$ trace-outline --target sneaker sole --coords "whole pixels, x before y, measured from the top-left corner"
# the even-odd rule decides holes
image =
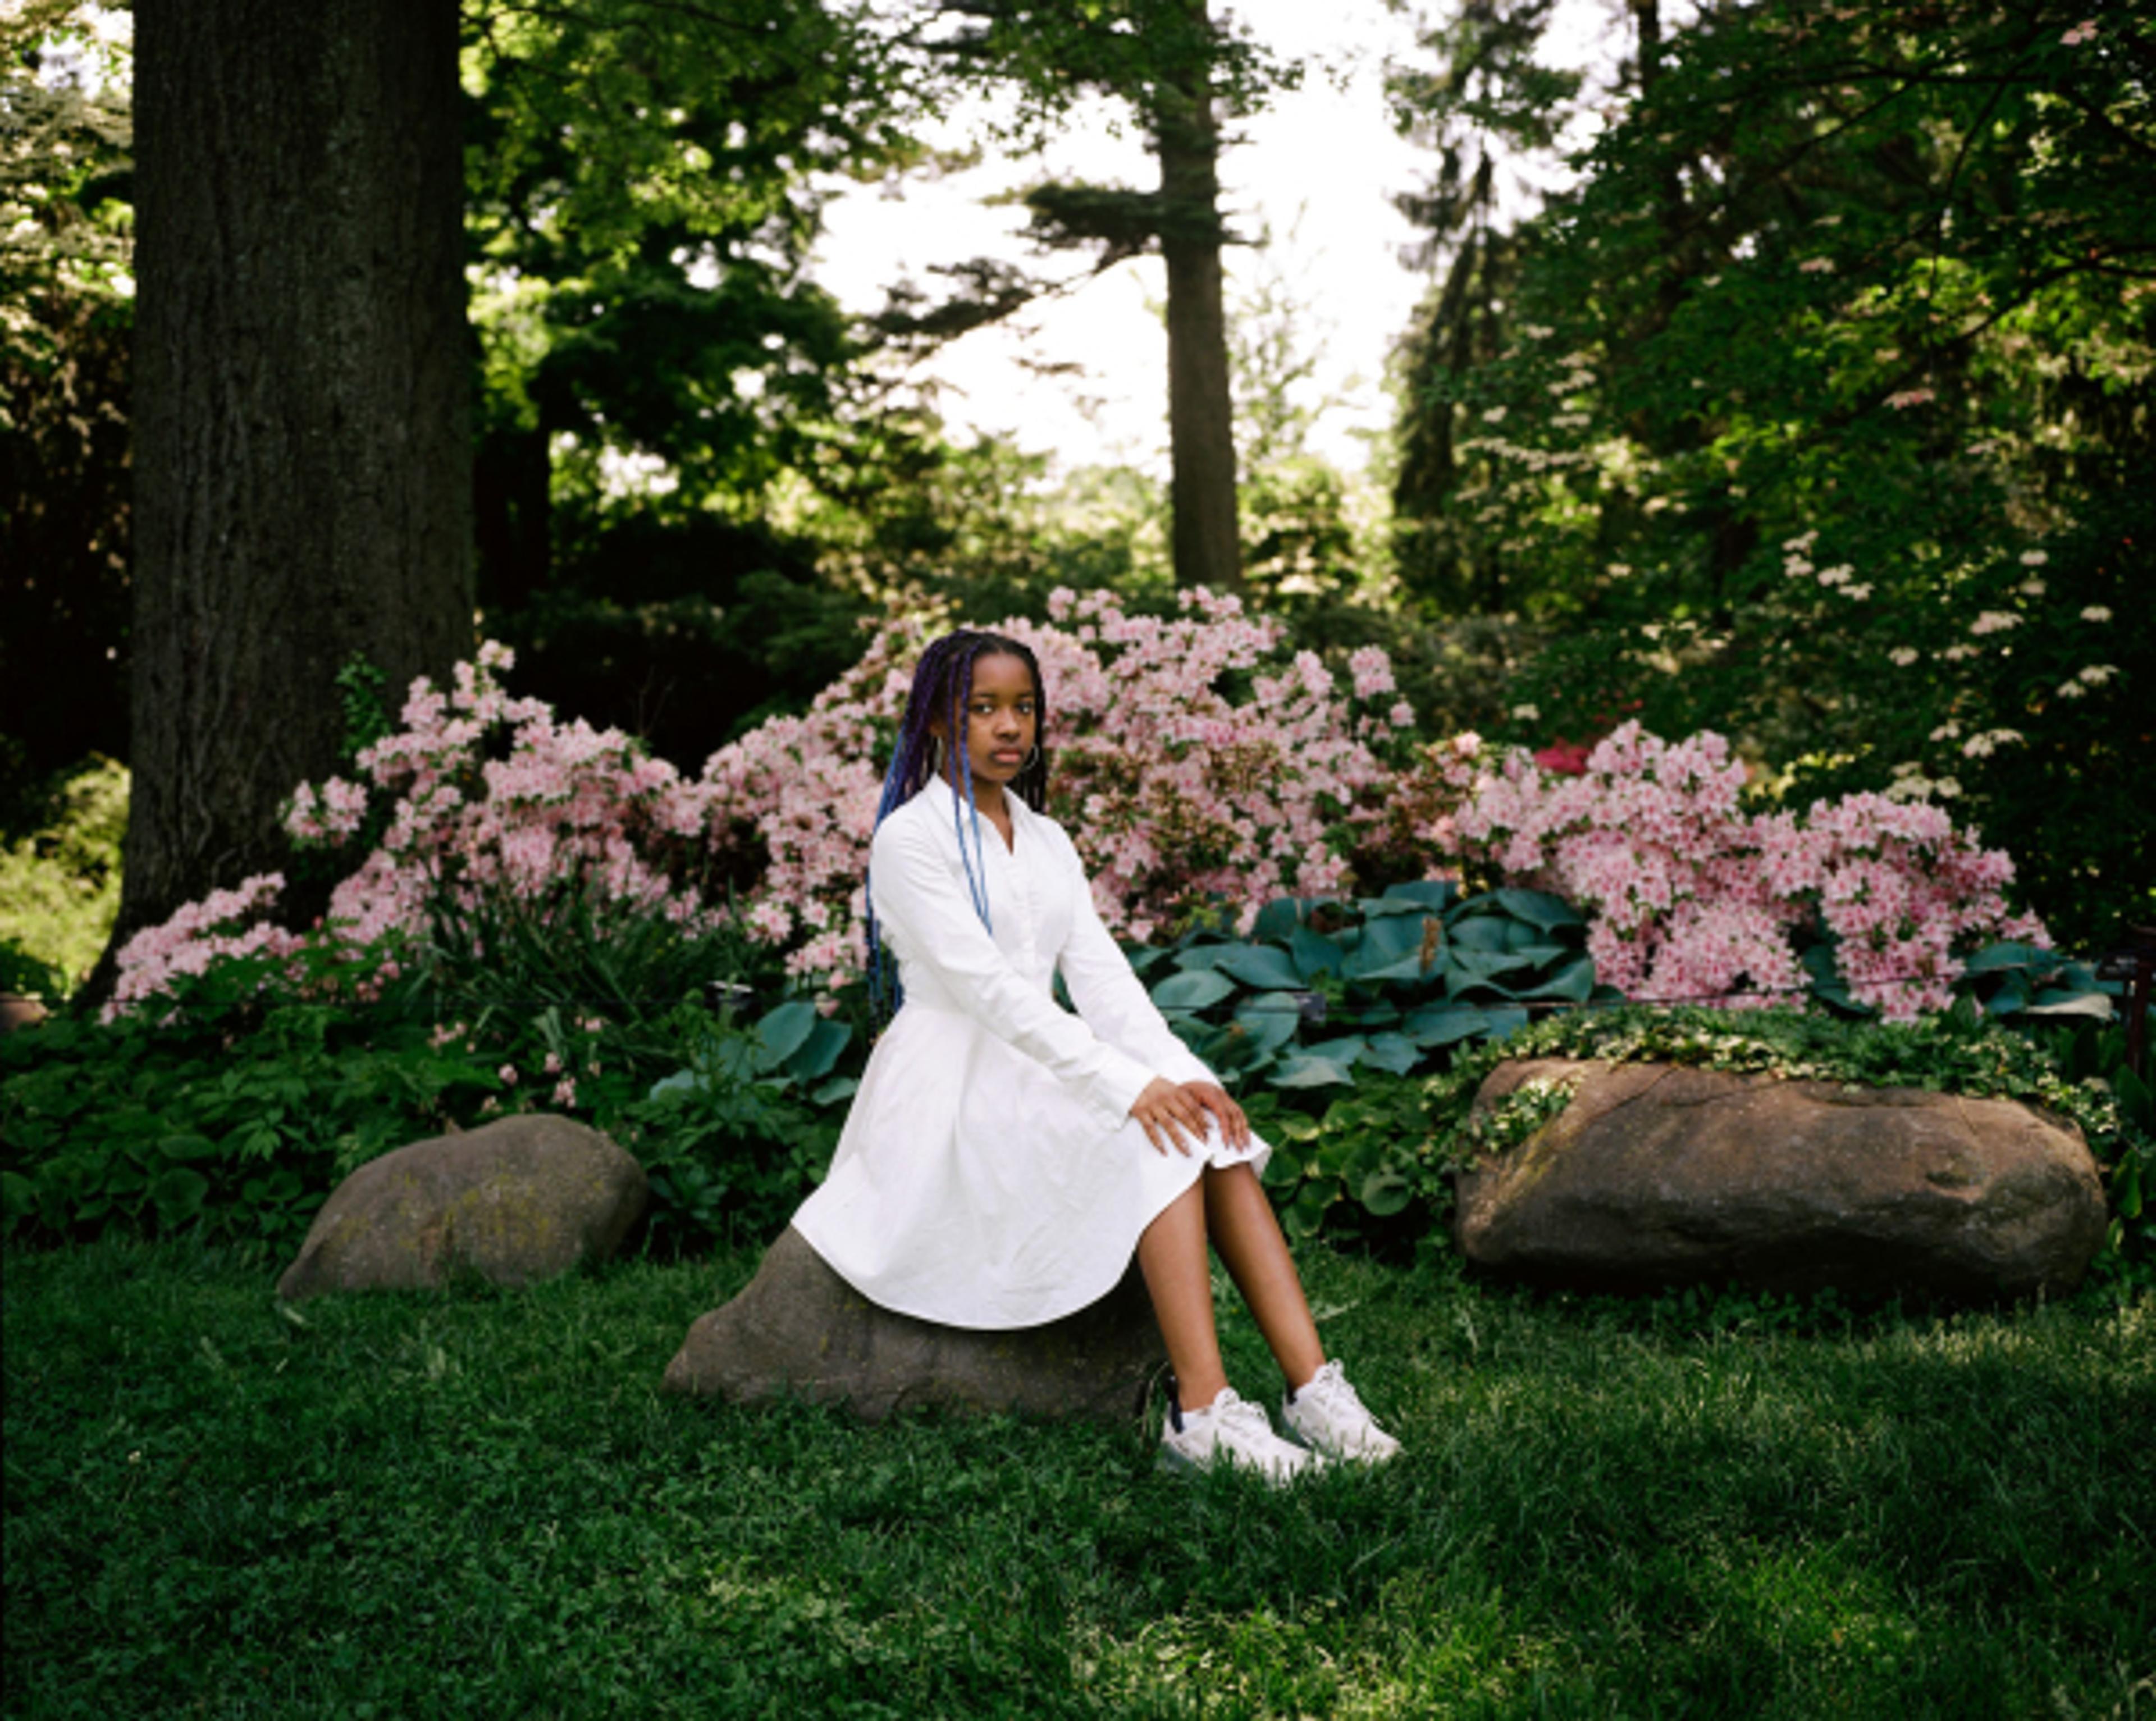
[[[1402,1455],[1399,1448],[1389,1452],[1375,1453],[1360,1452],[1320,1444],[1306,1437],[1301,1430],[1287,1421],[1283,1415],[1281,1437],[1311,1452],[1322,1462],[1328,1463],[1375,1465],[1390,1462]]]
[[[1306,1474],[1317,1474],[1326,1461],[1322,1454],[1311,1448],[1313,1462],[1305,1471],[1277,1474],[1258,1465],[1240,1463],[1230,1455],[1204,1462],[1164,1446],[1158,1447],[1155,1467],[1157,1473],[1186,1476],[1207,1473],[1217,1467],[1251,1475],[1277,1489],[1291,1486]]]

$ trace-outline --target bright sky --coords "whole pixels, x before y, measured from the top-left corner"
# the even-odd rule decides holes
[[[1394,133],[1382,89],[1385,59],[1414,56],[1413,23],[1378,0],[1228,0],[1233,9],[1277,55],[1306,60],[1304,84],[1245,124],[1220,165],[1231,228],[1247,238],[1270,235],[1264,250],[1233,247],[1226,256],[1231,317],[1238,289],[1272,271],[1297,308],[1301,342],[1323,349],[1312,394],[1343,401],[1316,427],[1316,450],[1346,469],[1360,469],[1368,452],[1360,436],[1389,424],[1393,407],[1383,388],[1387,357],[1426,286],[1426,277],[1404,266],[1400,252],[1418,237],[1390,200],[1426,178],[1434,157]],[[1166,293],[1162,262],[1150,256],[1123,262],[1066,294],[948,345],[927,368],[952,429],[1010,433],[1027,449],[1054,453],[1061,466],[1126,461],[1166,475],[1166,339],[1155,308]],[[1022,237],[1024,207],[983,202],[1054,175],[1152,187],[1158,175],[1139,135],[1111,136],[1105,103],[1075,124],[1040,156],[994,160],[945,179],[850,189],[830,204],[815,273],[852,310],[879,308],[887,284],[909,276],[935,295],[931,265],[987,255],[1034,265],[1060,277],[1084,273],[1081,253],[1042,259]],[[1607,29],[1608,9],[1595,0],[1571,0],[1561,10],[1549,52],[1570,61]],[[1028,364],[1080,364],[1079,375],[1040,376]],[[946,142],[962,144],[968,129],[960,113]]]

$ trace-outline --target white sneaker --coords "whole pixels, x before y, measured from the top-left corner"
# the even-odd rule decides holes
[[[1301,1473],[1322,1467],[1320,1456],[1276,1435],[1261,1407],[1239,1397],[1231,1388],[1224,1387],[1209,1406],[1184,1411],[1171,1403],[1160,1447],[1159,1467],[1170,1470],[1202,1469],[1220,1462],[1254,1470],[1275,1487],[1286,1485]]]
[[[1329,1459],[1372,1463],[1388,1461],[1400,1452],[1400,1443],[1377,1424],[1348,1380],[1338,1360],[1327,1360],[1306,1386],[1285,1396],[1281,1416],[1290,1437]]]

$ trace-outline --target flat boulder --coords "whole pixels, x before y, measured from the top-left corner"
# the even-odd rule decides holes
[[[1049,1417],[1127,1423],[1139,1414],[1149,1382],[1162,1365],[1163,1349],[1148,1299],[1134,1268],[1106,1297],[1076,1314],[1044,1326],[1010,1330],[965,1330],[919,1320],[875,1305],[829,1267],[799,1234],[789,1227],[768,1250],[754,1278],[735,1298],[697,1319],[664,1375],[667,1389],[748,1404],[788,1393],[819,1403],[842,1404],[866,1420],[880,1421],[894,1411],[926,1405],[976,1412],[1020,1411]]]
[[[649,1193],[642,1166],[607,1136],[571,1119],[535,1114],[509,1117],[475,1129],[414,1142],[364,1165],[340,1184],[318,1213],[296,1258],[279,1280],[278,1293],[290,1302],[333,1291],[431,1288],[467,1273],[499,1286],[523,1286],[610,1257],[644,1211]]]
[[[1577,1083],[1570,1104],[1524,1141],[1458,1174],[1455,1231],[1465,1256],[1478,1265],[1541,1283],[1622,1290],[1727,1281],[1772,1291],[1912,1292],[1974,1299],[2068,1292],[2078,1283],[2104,1236],[2107,1209],[2096,1164],[2077,1128],[2020,1103],[1906,1088],[1874,1088],[1659,1064],[1537,1059],[1502,1064],[1484,1083],[1474,1104],[1487,1112],[1530,1082]]]

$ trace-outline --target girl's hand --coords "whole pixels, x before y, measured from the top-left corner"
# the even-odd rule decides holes
[[[1223,1089],[1214,1083],[1199,1082],[1183,1084],[1181,1092],[1194,1098],[1217,1123],[1222,1139],[1237,1152],[1248,1151],[1252,1139],[1245,1115],[1235,1100]]]
[[[1249,1147],[1250,1134],[1247,1120],[1238,1104],[1222,1089],[1211,1083],[1173,1083],[1157,1076],[1132,1104],[1130,1115],[1142,1124],[1156,1150],[1164,1155],[1171,1144],[1185,1156],[1208,1135],[1209,1123],[1217,1124],[1223,1140],[1240,1152]]]

